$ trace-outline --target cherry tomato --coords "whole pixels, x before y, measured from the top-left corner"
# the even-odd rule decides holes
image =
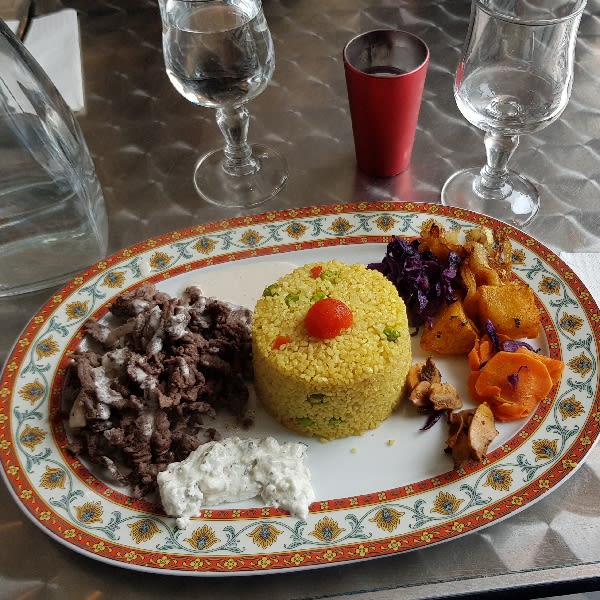
[[[330,339],[335,337],[340,334],[342,330],[351,327],[353,320],[353,316],[349,307],[340,300],[333,298],[323,298],[314,303],[307,312],[305,319],[305,326],[308,333],[312,336],[322,339]]]

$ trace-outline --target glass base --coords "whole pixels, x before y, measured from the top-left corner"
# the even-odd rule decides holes
[[[285,158],[275,151],[262,145],[252,145],[253,156],[260,166],[256,173],[240,176],[233,176],[226,173],[222,166],[224,155],[223,149],[214,150],[201,157],[196,164],[194,175],[194,184],[197,191],[207,202],[224,207],[240,207],[245,208],[255,206],[267,201],[275,196],[284,186],[287,181],[288,175],[287,164]]]
[[[448,179],[442,188],[441,197],[442,204],[478,212],[505,222],[515,227],[522,228],[529,224],[537,213],[540,205],[539,195],[534,185],[530,181],[513,171],[509,171],[508,183],[493,197],[486,197],[479,194],[476,190],[481,168],[473,168],[457,172]]]

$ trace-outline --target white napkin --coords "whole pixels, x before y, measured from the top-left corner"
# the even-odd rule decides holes
[[[559,252],[559,256],[570,266],[589,290],[597,304],[600,304],[600,253],[575,253]]]
[[[77,13],[74,9],[64,9],[57,12],[33,18],[25,40],[25,46],[45,71],[72,110],[76,112],[84,109],[84,97],[81,53],[80,34]],[[8,20],[7,24],[15,33],[18,25],[18,21]]]

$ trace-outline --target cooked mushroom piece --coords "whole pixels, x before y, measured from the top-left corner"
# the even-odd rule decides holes
[[[498,434],[495,425],[493,414],[487,403],[482,403],[475,409],[466,410],[448,414],[449,434],[447,441],[447,448],[451,451],[454,462],[456,468],[472,460],[481,460],[485,457],[489,445]]]

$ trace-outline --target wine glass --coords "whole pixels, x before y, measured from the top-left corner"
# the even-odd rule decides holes
[[[287,181],[287,165],[285,159],[275,151],[263,145],[251,145],[247,142],[249,115],[246,103],[262,93],[271,79],[275,64],[273,43],[260,0],[159,0],[162,23],[163,53],[168,77],[177,91],[194,104],[216,109],[216,121],[225,139],[224,148],[210,151],[199,159],[194,169],[194,185],[199,194],[208,202],[226,207],[251,207],[267,201],[280,191]]]
[[[538,131],[558,119],[569,101],[573,78],[574,52],[579,22],[587,0],[472,0],[470,26],[454,82],[455,100],[463,116],[472,124],[485,131],[484,143],[488,160],[484,167],[458,171],[447,180],[442,190],[442,203],[481,212],[521,228],[529,224],[539,209],[539,196],[535,186],[520,174],[507,168],[507,163],[518,145],[519,135]]]

